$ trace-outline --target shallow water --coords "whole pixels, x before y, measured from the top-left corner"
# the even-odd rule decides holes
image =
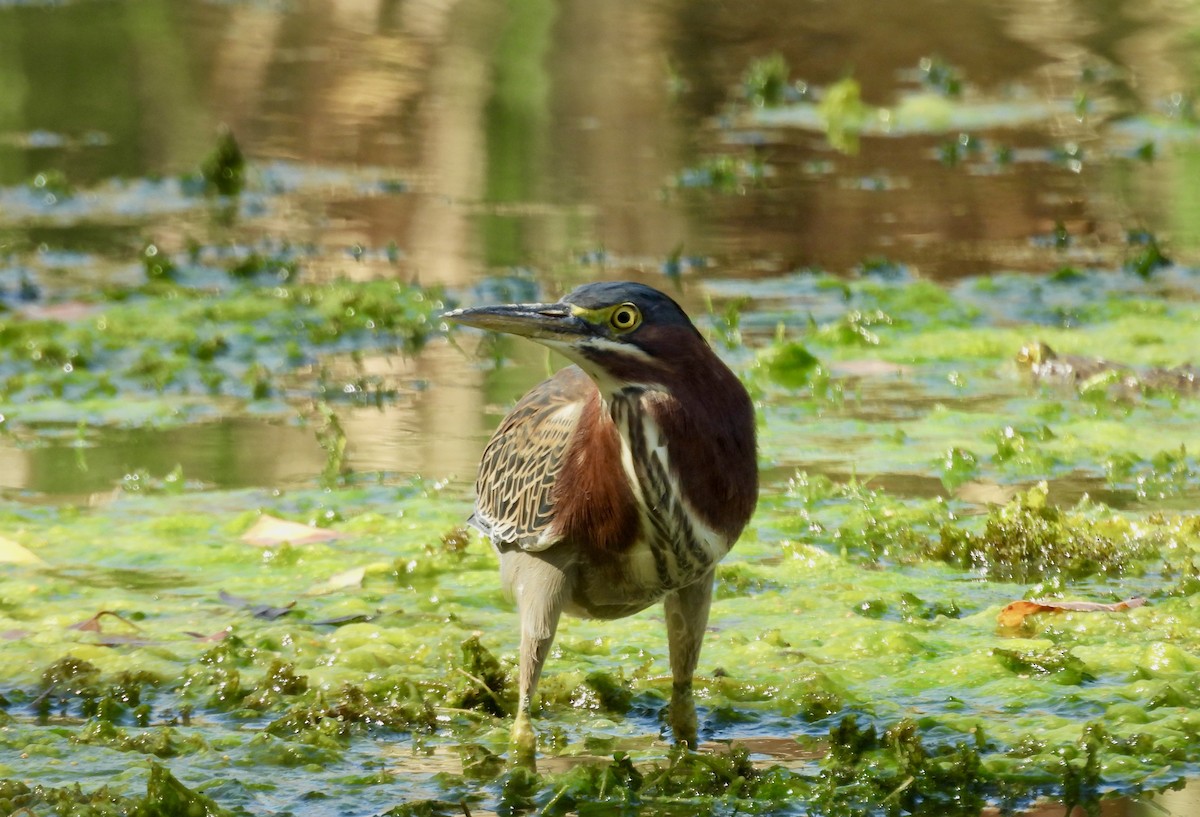
[[[509,13],[485,3],[155,2],[18,3],[2,7],[7,102],[0,106],[0,279],[11,302],[32,282],[35,303],[73,298],[104,284],[134,284],[142,275],[132,254],[147,239],[176,254],[190,244],[213,249],[285,244],[303,249],[306,276],[393,276],[449,286],[456,299],[485,300],[493,291],[471,289],[488,275],[515,269],[550,295],[575,281],[630,276],[653,282],[678,269],[692,282],[681,295],[691,311],[703,311],[703,298],[789,291],[786,275],[801,266],[842,274],[878,257],[923,278],[948,279],[1006,271],[1031,272],[1122,263],[1126,230],[1141,229],[1167,236],[1175,259],[1194,257],[1200,221],[1188,184],[1196,148],[1188,81],[1194,66],[1187,38],[1199,22],[1184,8],[1077,10],[1016,3],[922,3],[884,12],[871,3],[759,5],[735,13],[713,3],[531,3]],[[479,397],[433,388],[364,425],[391,433],[353,432],[350,459],[356,467],[465,479],[494,418],[479,409],[503,403],[536,376],[541,358],[525,355],[531,370],[502,393]],[[752,62],[777,51],[812,94],[852,72],[867,105],[899,112],[890,134],[868,127],[855,156],[832,150],[805,101],[772,112],[743,101],[740,81]],[[194,171],[212,144],[217,123],[229,125],[252,162],[253,186],[231,222],[179,187],[173,176]],[[189,451],[214,445],[207,433],[177,448],[195,480],[216,485],[273,484],[280,472],[243,461],[235,477],[215,462],[237,460],[235,434],[215,458]],[[77,471],[54,487],[41,478],[45,455],[6,445],[6,488],[77,495]],[[759,162],[769,171],[761,181],[719,189],[679,181],[717,157]],[[422,382],[484,387],[469,360],[436,352],[416,360]],[[940,86],[922,82],[921,59],[945,66],[963,89],[947,111],[903,102]],[[130,455],[114,437],[90,443],[113,449],[89,486],[156,464]],[[300,446],[292,477],[321,470],[319,452]],[[270,422],[256,432],[291,450],[289,424]],[[954,163],[944,157],[962,132],[974,139]],[[439,426],[449,406],[468,422]],[[772,301],[763,316],[771,326],[782,306]],[[1130,158],[1150,144],[1154,161]],[[56,178],[78,193],[55,193]],[[1056,224],[1070,246],[1056,248]]]

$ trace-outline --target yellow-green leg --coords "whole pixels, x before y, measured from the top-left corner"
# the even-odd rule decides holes
[[[521,619],[521,632],[518,706],[510,737],[511,757],[519,765],[533,766],[537,753],[536,736],[531,717],[534,696],[540,676],[554,639],[568,585],[565,571],[550,559],[559,554],[551,553],[539,558],[529,554],[511,553],[509,565],[514,568],[514,585]]]
[[[536,734],[533,728],[531,715],[527,709],[518,709],[510,735],[510,748],[513,764],[532,767],[535,763],[536,755]]]
[[[673,682],[669,714],[669,722],[675,741],[694,750],[698,745],[698,724],[692,692],[693,678],[698,661],[710,610],[714,572],[710,571],[701,580],[668,595],[664,603],[668,634],[670,662]]]

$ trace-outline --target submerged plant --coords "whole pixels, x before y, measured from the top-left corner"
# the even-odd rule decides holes
[[[923,86],[950,98],[956,98],[962,95],[962,78],[958,69],[940,57],[933,56],[921,58],[918,64],[918,75]]]
[[[748,186],[758,186],[768,176],[768,169],[761,157],[755,155],[748,159],[743,159],[728,155],[720,155],[704,159],[698,166],[681,171],[677,178],[677,185],[682,188],[703,188],[722,193],[732,193],[742,191]]]
[[[237,196],[243,190],[245,179],[245,160],[240,147],[230,129],[223,125],[218,134],[217,143],[201,165],[201,175],[204,181],[206,192],[223,196]]]
[[[43,195],[43,199],[46,204],[52,205],[64,200],[71,198],[74,193],[73,189],[66,176],[61,170],[55,169],[37,173],[30,181],[28,186],[30,190]]]
[[[779,52],[754,60],[743,74],[742,83],[746,97],[757,107],[777,107],[787,101],[789,67],[785,58]]]
[[[867,109],[861,98],[861,88],[858,82],[852,78],[846,78],[826,88],[818,107],[830,145],[840,152],[852,155],[858,153],[859,135],[867,116]]]
[[[1126,270],[1142,278],[1148,278],[1159,268],[1170,265],[1171,261],[1164,254],[1157,238],[1153,233],[1145,230],[1132,230],[1127,233],[1127,245],[1128,249],[1124,266]]]

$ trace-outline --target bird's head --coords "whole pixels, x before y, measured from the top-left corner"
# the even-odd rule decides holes
[[[683,377],[703,375],[695,370],[698,360],[708,365],[722,365],[677,302],[656,289],[634,282],[604,282],[582,285],[554,303],[515,304],[459,309],[444,314],[445,318],[468,326],[530,338],[563,354],[590,375],[602,391],[610,394],[634,386],[667,385]]]

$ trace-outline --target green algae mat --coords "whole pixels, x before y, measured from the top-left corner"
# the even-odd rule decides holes
[[[1000,275],[937,288],[888,266],[849,280],[809,272],[767,282],[708,285],[713,306],[701,326],[750,387],[759,406],[763,492],[753,525],[718,572],[718,591],[700,670],[701,753],[674,752],[662,739],[669,682],[663,621],[654,609],[619,623],[566,621],[542,687],[540,768],[510,768],[504,754],[515,697],[516,622],[487,543],[462,527],[471,505],[470,487],[348,470],[328,376],[309,362],[358,351],[415,354],[447,333],[435,315],[452,297],[398,284],[296,284],[281,261],[202,298],[170,277],[57,317],[0,314],[0,391],[5,433],[32,445],[44,427],[194,422],[235,405],[269,413],[313,401],[330,466],[319,483],[285,489],[211,490],[178,472],[130,475],[103,502],[53,506],[16,495],[0,507],[0,811],[33,815],[625,813],[685,814],[976,815],[987,805],[1016,811],[1042,798],[1094,807],[1103,798],[1176,787],[1197,774],[1200,757],[1200,514],[1196,514],[1200,405],[1189,366],[1200,343],[1200,271],[1164,265],[1147,273],[1068,270],[1049,279]]]

